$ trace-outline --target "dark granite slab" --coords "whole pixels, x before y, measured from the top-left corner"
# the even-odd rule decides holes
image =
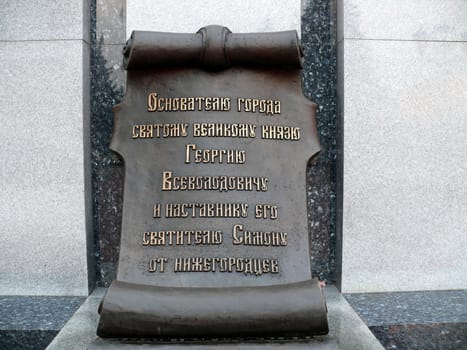
[[[42,350],[49,344],[63,326],[85,300],[85,297],[25,296],[0,296],[0,350]]]
[[[48,345],[58,333],[58,330],[17,330],[19,331],[11,330],[0,330],[0,350],[41,350],[45,349]]]
[[[409,350],[415,349],[420,350],[467,350],[467,323],[436,323],[434,324],[410,324],[400,325],[370,326],[369,328],[386,349]]]
[[[304,54],[304,63],[302,73],[303,93],[318,105],[317,116],[317,126],[320,138],[321,152],[309,162],[307,170],[307,187],[308,223],[310,238],[310,248],[312,275],[329,283],[335,283],[337,278],[335,252],[336,248],[337,212],[337,178],[338,138],[341,131],[339,121],[337,117],[337,71],[336,28],[337,20],[335,0],[308,0],[301,18],[302,26],[301,41]]]
[[[0,330],[59,330],[74,313],[84,301],[86,297],[54,296],[0,296]]]
[[[345,297],[374,334],[386,349],[411,350],[458,349],[462,350],[467,349],[467,291],[462,289],[457,291],[405,292],[361,294],[346,294]]]
[[[467,290],[460,290],[456,291],[405,292],[381,293],[351,294],[343,295],[351,305],[357,312],[367,325],[372,326],[395,324],[443,323],[467,323]]]

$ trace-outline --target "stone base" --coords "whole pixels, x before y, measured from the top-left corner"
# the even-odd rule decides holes
[[[176,343],[165,343],[158,341],[148,343],[148,340],[135,341],[131,340],[107,339],[100,338],[94,341],[88,348],[88,350],[111,350],[115,349],[120,350],[184,350],[188,349],[193,350],[211,349],[242,350],[265,350],[270,349],[305,350],[338,350],[336,341],[327,337],[318,337],[320,338],[306,339],[302,341],[298,340],[274,340],[258,342],[254,341],[248,342],[238,342],[234,343],[225,341],[192,342]]]
[[[139,342],[124,340],[120,341],[113,339],[101,339],[96,336],[97,325],[99,318],[97,310],[105,292],[104,288],[95,290],[47,348],[47,350],[108,350],[113,349],[130,350],[134,349],[151,350],[182,350],[190,347],[190,350],[223,348],[236,350],[257,349],[300,349],[323,350],[337,349],[342,350],[385,350],[368,328],[334,286],[330,286],[325,288],[325,295],[328,311],[329,335],[302,340],[296,339],[290,339],[262,340],[262,342],[213,343],[213,339],[209,341],[174,343],[143,344],[143,339]]]

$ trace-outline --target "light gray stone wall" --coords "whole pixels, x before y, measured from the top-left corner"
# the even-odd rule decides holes
[[[0,173],[0,248],[0,294],[33,295],[88,295],[87,252],[86,246],[85,167],[84,151],[89,115],[89,6],[85,0],[55,1],[6,0],[0,7],[0,67],[2,79],[0,93],[0,129],[2,169]]]
[[[226,26],[233,32],[259,32],[278,31],[296,29],[300,33],[301,0],[245,0],[240,2],[221,0],[179,0],[175,1],[167,0],[152,1],[148,0],[127,0],[127,37],[134,30],[145,30],[171,32],[193,33],[205,25],[214,24]]]
[[[343,148],[343,225],[341,237],[341,287],[343,292],[364,292],[457,289],[467,288],[467,155],[467,2],[463,0],[436,1],[432,0],[405,1],[401,0],[339,0],[339,94],[344,137]]]

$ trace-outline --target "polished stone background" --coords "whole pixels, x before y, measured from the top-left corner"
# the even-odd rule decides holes
[[[317,0],[308,2],[302,17],[302,46],[305,58],[302,76],[304,94],[318,104],[317,123],[321,146],[322,150],[319,155],[310,161],[307,171],[308,219],[311,244],[311,257],[312,275],[329,283],[336,283],[336,262],[335,258],[336,244],[336,225],[337,199],[336,195],[338,150],[339,124],[337,117],[337,97],[336,88],[337,66],[336,37],[336,0],[328,1]]]
[[[92,45],[91,72],[91,123],[93,198],[93,219],[97,265],[97,282],[99,286],[108,286],[115,277],[118,255],[122,201],[122,185],[124,172],[122,160],[108,148],[112,129],[112,106],[120,101],[124,95],[125,74],[122,68],[122,58],[121,51],[126,39],[126,2],[121,0],[104,1],[97,0],[92,3],[91,41]],[[307,174],[308,216],[311,241],[312,274],[330,283],[335,282],[336,276],[335,267],[336,173],[337,147],[336,136],[338,132],[336,102],[336,14],[334,1],[310,1],[302,19],[302,42],[305,58],[303,73],[303,93],[318,104],[318,127],[322,149],[321,153],[310,161]]]
[[[120,236],[123,182],[123,164],[121,159],[109,149],[113,120],[112,107],[122,99],[124,91],[125,75],[122,66],[122,51],[125,40],[125,17],[126,5],[125,1],[117,0],[108,1],[96,0],[91,2],[91,139],[91,146],[93,209],[93,223],[95,243],[95,254],[97,261],[97,285],[108,286],[115,277],[118,258],[118,249]]]

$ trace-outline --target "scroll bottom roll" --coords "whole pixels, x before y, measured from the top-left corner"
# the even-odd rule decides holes
[[[316,279],[296,283],[268,286],[250,287],[204,288],[161,287],[133,284],[117,281],[113,282],[99,308],[100,318],[97,335],[106,338],[137,338],[225,337],[278,336],[300,336],[323,335],[328,333],[327,312],[323,295]]]

